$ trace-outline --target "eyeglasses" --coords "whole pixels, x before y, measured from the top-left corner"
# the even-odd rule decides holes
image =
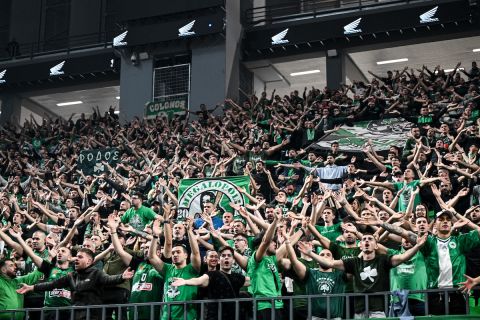
[[[245,239],[241,238],[240,238],[233,239],[234,242],[245,241]]]

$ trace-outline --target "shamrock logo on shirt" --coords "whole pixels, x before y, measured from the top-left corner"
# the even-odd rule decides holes
[[[178,287],[170,285],[166,293],[167,295],[170,299],[174,299],[176,297],[180,294]]]
[[[374,279],[372,279],[378,275],[376,267],[372,269],[370,266],[363,268],[363,272],[360,273],[361,280],[363,281],[367,279],[367,278],[372,282],[374,282]]]

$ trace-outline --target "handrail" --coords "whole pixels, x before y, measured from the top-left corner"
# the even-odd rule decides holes
[[[402,4],[408,4],[414,2],[431,2],[431,0],[384,0],[380,2],[376,0],[300,0],[284,4],[258,7],[252,8],[245,10],[244,17],[245,27],[251,27],[261,25],[269,25],[294,19],[311,18],[315,18],[322,15],[354,10],[358,11],[373,8]]]
[[[113,38],[106,38],[112,32],[97,32],[95,33],[85,34],[61,38],[28,43],[18,44],[17,49],[17,54],[13,57],[8,56],[0,57],[0,61],[7,61],[15,59],[23,59],[27,58],[32,59],[35,57],[45,55],[59,53],[66,53],[68,54],[72,51],[97,47],[103,47],[105,48],[112,45]],[[54,47],[58,45],[58,49]]]
[[[312,308],[311,304],[314,299],[325,299],[329,302],[334,298],[345,298],[345,303],[346,313],[350,315],[349,303],[350,299],[355,298],[357,299],[361,297],[365,299],[366,311],[368,314],[368,300],[373,296],[383,296],[385,303],[385,314],[388,315],[389,301],[389,297],[393,292],[385,291],[387,292],[366,293],[350,293],[328,294],[306,295],[274,297],[240,298],[216,300],[204,300],[182,301],[118,304],[105,305],[73,306],[54,308],[50,307],[38,308],[30,308],[11,310],[0,310],[0,317],[4,319],[6,318],[1,316],[7,313],[13,319],[20,314],[27,313],[28,317],[33,312],[40,312],[40,320],[45,320],[45,314],[49,311],[56,312],[55,320],[64,320],[61,316],[61,312],[70,311],[77,312],[82,311],[86,312],[86,320],[100,319],[102,320],[106,319],[106,309],[114,309],[121,313],[132,308],[135,313],[141,308],[149,307],[151,314],[151,319],[153,319],[153,311],[160,312],[160,307],[166,306],[170,313],[172,306],[182,306],[184,310],[193,305],[199,305],[201,310],[205,310],[205,306],[216,304],[220,306],[223,304],[230,303],[229,307],[235,302],[235,319],[239,319],[241,304],[252,302],[254,307],[261,301],[267,301],[272,303],[276,300],[281,300],[288,303],[290,307],[293,306],[293,302],[298,299],[307,300],[308,319],[312,318]],[[415,290],[409,291],[409,294],[422,293],[438,293],[445,296],[445,301],[448,301],[448,296],[453,293],[459,293],[458,288],[443,288],[441,289]],[[329,319],[332,317],[330,303],[327,303],[327,314],[325,318]],[[90,317],[94,311],[101,311],[101,317]],[[449,304],[445,303],[446,310],[445,314],[449,315]],[[468,313],[469,304],[469,300],[467,297],[465,306]],[[428,298],[424,302],[428,315]],[[290,315],[285,320],[293,319],[293,315],[290,311]],[[256,310],[255,307],[252,311],[255,317]],[[186,311],[184,320],[188,320]],[[203,320],[203,314],[199,316]]]

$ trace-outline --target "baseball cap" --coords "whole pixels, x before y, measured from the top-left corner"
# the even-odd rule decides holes
[[[454,215],[451,211],[445,210],[443,210],[437,213],[436,214],[436,218],[438,218],[442,216],[443,215],[448,215],[451,219],[455,216]]]

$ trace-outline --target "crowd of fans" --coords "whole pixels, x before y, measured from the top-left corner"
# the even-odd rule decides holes
[[[411,314],[424,316],[426,294],[395,291],[446,288],[460,288],[446,297],[441,293],[428,293],[428,314],[444,314],[448,305],[450,314],[467,314],[465,292],[472,292],[477,305],[479,294],[471,288],[480,282],[480,188],[477,183],[480,172],[480,108],[479,81],[480,71],[474,61],[468,71],[444,72],[442,68],[405,69],[374,77],[371,83],[354,82],[337,90],[312,88],[285,96],[263,93],[239,105],[227,99],[221,111],[203,107],[197,112],[188,112],[185,117],[138,119],[121,125],[113,109],[103,115],[96,111],[88,118],[83,115],[78,121],[45,119],[41,124],[28,120],[21,129],[7,125],[0,129],[0,205],[1,215],[0,310],[47,307],[224,299],[241,297],[270,298],[292,295],[318,295],[310,300],[312,319],[385,317],[385,296],[350,299],[335,295],[327,301],[321,294],[396,292],[395,305],[408,304]],[[378,153],[370,141],[354,154],[342,152],[342,146],[333,142],[329,151],[315,148],[316,141],[343,125],[352,126],[356,121],[379,119],[398,115],[415,124],[403,149],[392,145],[387,153]],[[250,202],[244,206],[231,203],[232,211],[222,211],[216,198],[203,200],[201,212],[191,212],[185,219],[177,214],[179,179],[236,176],[249,176],[250,190],[238,188]],[[308,299],[294,299],[293,306],[276,299],[259,300],[254,306],[240,302],[242,319],[253,318],[253,307],[257,319],[287,319],[291,310],[295,319],[307,319]],[[198,319],[202,310],[193,303],[166,307],[108,308],[105,316],[110,319],[124,312],[131,319],[151,319],[151,311],[165,319]],[[121,155],[117,165],[104,162],[106,172],[88,176],[77,166],[82,149],[117,148]],[[234,319],[235,302],[221,304],[209,303],[204,311],[207,319]],[[75,319],[102,318],[98,310],[76,310]],[[29,314],[30,318],[56,318],[55,310]],[[0,319],[11,319],[13,314],[0,311]],[[26,315],[18,312],[12,318],[21,319]]]

